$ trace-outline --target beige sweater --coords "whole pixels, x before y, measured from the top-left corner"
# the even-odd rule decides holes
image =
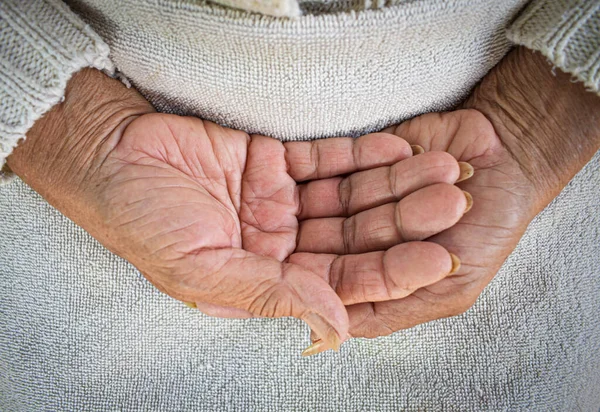
[[[413,1],[403,0],[259,0],[221,0],[231,5],[289,18],[270,17],[196,0],[68,0],[71,9],[60,0],[3,0],[0,6],[0,166],[34,122],[62,98],[67,81],[74,72],[88,65],[115,74],[115,67],[161,111],[194,115],[250,132],[258,132],[284,140],[307,139],[341,135],[354,136],[382,128],[424,112],[448,109],[464,98],[485,73],[509,50],[510,41],[539,50],[558,66],[597,92],[600,85],[600,0],[534,0],[524,9],[526,0]]]
[[[202,316],[156,290],[133,266],[106,251],[90,236],[59,213],[19,180],[0,188],[0,411],[103,410],[188,411],[598,411],[600,400],[600,306],[600,152],[533,223],[514,252],[470,312],[374,340],[352,339],[341,351],[306,359],[299,358],[310,333],[300,321],[289,319],[224,320]],[[259,131],[283,139],[303,139],[340,134],[357,135],[426,111],[448,109],[461,100],[511,46],[509,39],[540,50],[559,66],[598,92],[600,1],[535,1],[524,10],[526,0],[312,0],[298,2],[301,17],[277,18],[191,0],[69,0],[70,9],[57,0],[0,0],[0,159],[6,157],[33,122],[61,98],[69,75],[87,65],[113,72],[116,67],[161,110],[197,115],[250,131]]]

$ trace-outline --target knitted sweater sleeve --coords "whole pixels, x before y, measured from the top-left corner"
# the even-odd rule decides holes
[[[592,91],[600,94],[600,0],[533,0],[520,15],[508,30],[508,38],[515,43],[539,51],[564,72],[570,73]]]
[[[94,32],[60,0],[0,0],[0,184],[11,176],[5,165],[6,158],[35,122],[54,105],[60,102],[63,97],[66,85],[72,74],[85,67],[92,67],[112,73],[114,69],[109,57],[109,48],[98,35]]]

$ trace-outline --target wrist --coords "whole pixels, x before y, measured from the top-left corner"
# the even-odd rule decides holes
[[[600,98],[594,93],[587,91],[581,83],[571,81],[570,75],[553,68],[541,54],[519,47],[511,52],[484,79],[464,105],[468,108],[473,108],[483,113],[492,123],[500,139],[531,183],[536,195],[536,210],[540,210],[559,193],[566,184],[591,158],[600,146]]]
[[[34,124],[24,140],[7,159],[7,163],[11,170],[50,202],[58,207],[81,183],[85,175],[93,171],[116,144],[123,129],[137,116],[154,111],[151,105],[134,89],[129,89],[120,82],[94,69],[85,69],[75,73],[68,83],[63,102],[55,106]]]

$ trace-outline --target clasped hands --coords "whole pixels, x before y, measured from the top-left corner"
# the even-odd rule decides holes
[[[335,348],[350,337],[377,337],[430,320],[461,313],[470,307],[505,257],[494,246],[512,237],[510,225],[516,223],[514,203],[503,187],[503,180],[510,179],[510,170],[493,171],[507,159],[490,123],[479,112],[468,110],[420,116],[395,128],[357,138],[334,138],[305,142],[282,143],[269,137],[246,134],[195,118],[153,113],[140,116],[124,127],[114,145],[103,151],[102,164],[91,173],[87,182],[94,218],[87,217],[82,225],[111,250],[133,263],[158,289],[212,316],[244,318],[293,316],[304,320],[312,328],[314,344],[303,353],[308,355]]]
[[[135,265],[156,288],[210,315],[227,317],[292,316],[305,320],[312,330],[313,343],[305,355],[336,348],[349,337],[377,337],[443,317],[457,315],[470,308],[517,244],[532,218],[545,207],[598,149],[597,97],[571,81],[565,73],[554,76],[544,58],[518,47],[486,77],[463,106],[469,109],[423,115],[377,133],[355,139],[343,138],[283,143],[269,137],[253,136],[192,117],[158,114],[140,94],[93,69],[80,70],[69,82],[64,100],[37,122],[7,161],[13,171],[61,212],[90,233],[107,248]],[[414,155],[410,145],[423,149],[424,153]]]
[[[530,182],[500,140],[488,118],[474,109],[423,115],[386,130],[357,138],[332,138],[306,142],[287,142],[225,128],[197,118],[157,113],[141,96],[100,73],[89,69],[79,73],[70,81],[65,100],[38,122],[8,160],[10,167],[28,184],[111,251],[132,263],[157,289],[212,316],[245,318],[293,316],[304,320],[312,330],[313,343],[305,355],[338,348],[349,337],[377,337],[432,320],[459,314],[470,307],[512,250],[536,211],[532,206]],[[425,152],[414,155],[411,145]]]

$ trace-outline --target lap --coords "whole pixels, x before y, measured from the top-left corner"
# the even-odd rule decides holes
[[[460,317],[437,321],[375,340],[353,340],[343,345],[341,354],[329,353],[305,359],[298,355],[308,342],[308,329],[295,319],[226,320],[209,318],[158,292],[128,263],[111,254],[19,181],[0,188],[0,371],[0,410],[62,409],[250,409],[399,410],[445,409],[474,410],[524,409],[595,410],[600,402],[600,321],[600,152],[563,192],[531,225],[518,247],[472,309]]]

